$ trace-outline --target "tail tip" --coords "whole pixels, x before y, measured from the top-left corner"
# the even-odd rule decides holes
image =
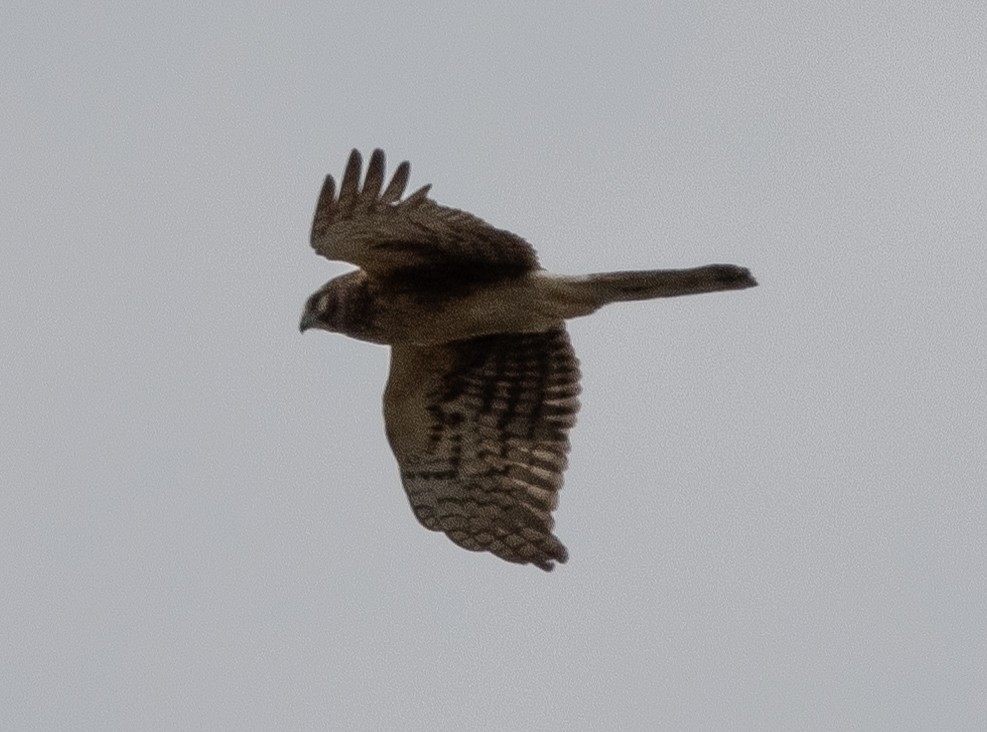
[[[715,270],[718,280],[724,285],[732,289],[744,289],[757,286],[758,284],[748,268],[735,265],[717,264],[709,268]]]

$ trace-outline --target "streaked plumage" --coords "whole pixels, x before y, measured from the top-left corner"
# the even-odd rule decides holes
[[[550,275],[540,268],[534,249],[518,236],[491,226],[469,213],[441,206],[427,197],[429,185],[402,199],[411,167],[404,161],[384,187],[384,154],[375,149],[360,187],[361,155],[353,150],[337,193],[333,177],[326,178],[316,209],[310,240],[316,252],[330,259],[350,262],[360,269],[329,281],[307,300],[300,329],[318,328],[392,346],[391,366],[384,398],[385,426],[413,511],[426,528],[444,532],[460,546],[549,570],[567,559],[566,549],[551,531],[569,445],[567,436],[579,408],[579,368],[564,326],[565,319],[585,315],[608,303],[750,287],[756,284],[746,269],[729,265],[713,265],[687,270],[609,273],[576,277]]]

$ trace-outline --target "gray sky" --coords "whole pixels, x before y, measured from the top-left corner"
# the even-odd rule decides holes
[[[255,3],[233,10],[171,5],[6,3],[0,22],[0,243],[0,484],[0,729],[192,729],[215,730],[982,729],[987,726],[987,306],[987,8],[981,3],[504,2],[365,3]],[[750,266],[762,285],[753,291],[614,306],[570,326],[584,372],[583,407],[556,524],[572,558],[550,575],[463,550],[414,521],[385,441],[379,405],[388,356],[384,348],[296,328],[304,298],[346,267],[316,258],[306,240],[322,176],[340,173],[350,148],[412,161],[412,186],[434,183],[433,196],[528,238],[548,269],[567,273],[727,262]]]

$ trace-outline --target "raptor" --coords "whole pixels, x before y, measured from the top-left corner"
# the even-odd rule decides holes
[[[551,274],[541,268],[533,248],[519,236],[492,226],[471,214],[435,203],[426,186],[404,196],[411,168],[403,161],[385,186],[384,153],[373,151],[362,181],[362,156],[353,150],[338,188],[332,176],[327,177],[317,202],[310,244],[322,257],[351,263],[359,269],[330,280],[306,301],[300,325],[301,331],[316,328],[391,347],[390,371],[384,394],[385,430],[413,511],[424,527],[443,532],[465,549],[490,552],[506,561],[537,566],[546,571],[567,560],[567,549],[553,533],[553,519],[569,451],[568,431],[573,427],[579,407],[580,371],[564,324],[567,319],[588,315],[608,303],[749,288],[757,284],[746,268],[719,263],[690,269],[618,272],[573,276]]]

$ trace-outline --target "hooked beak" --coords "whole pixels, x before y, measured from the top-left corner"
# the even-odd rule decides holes
[[[311,328],[316,327],[317,323],[317,320],[313,313],[307,311],[303,313],[299,326],[300,333],[302,333]]]

